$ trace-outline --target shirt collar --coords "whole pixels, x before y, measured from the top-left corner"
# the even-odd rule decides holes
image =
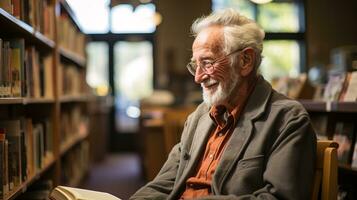
[[[241,102],[243,103],[239,103],[231,110],[227,110],[227,108],[223,105],[215,105],[211,107],[210,112],[209,114],[214,123],[219,126],[222,127],[224,126],[228,118],[232,116],[234,121],[233,120],[234,126],[238,120],[239,117],[241,112],[246,104],[247,104],[247,100],[252,93],[254,89],[257,82],[257,78],[248,90],[247,93],[241,97],[245,99],[242,101]]]

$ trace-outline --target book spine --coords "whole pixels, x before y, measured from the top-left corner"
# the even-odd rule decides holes
[[[11,55],[11,79],[12,77],[11,85],[12,85],[11,89],[11,93],[13,97],[19,97],[23,96],[22,92],[24,71],[24,56],[25,42],[23,38],[19,38],[21,39],[13,39],[10,41]]]

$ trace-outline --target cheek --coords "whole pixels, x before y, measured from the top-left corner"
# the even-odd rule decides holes
[[[228,65],[224,66],[217,66],[215,69],[214,73],[212,74],[211,75],[212,78],[218,81],[223,82],[229,79],[229,77],[230,73],[234,73],[233,72],[230,68],[230,66],[226,66]]]

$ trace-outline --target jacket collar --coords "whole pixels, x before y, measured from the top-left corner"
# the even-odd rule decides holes
[[[244,118],[252,119],[252,120],[257,118],[263,114],[266,109],[266,107],[271,95],[272,89],[271,85],[261,76],[259,76],[257,82],[256,86],[251,94],[248,99],[244,110],[242,114],[243,117],[244,115]]]

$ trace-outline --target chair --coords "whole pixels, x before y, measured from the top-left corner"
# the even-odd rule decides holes
[[[317,200],[320,194],[321,200],[337,200],[337,189],[338,191],[337,182],[337,174],[338,170],[337,151],[338,145],[336,142],[329,140],[322,140],[317,142],[317,151],[316,168],[314,178],[313,188],[312,195],[312,200]]]

